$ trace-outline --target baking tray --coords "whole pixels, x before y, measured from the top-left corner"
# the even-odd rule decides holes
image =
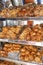
[[[8,52],[8,56],[4,57],[0,57],[0,60],[4,60],[14,62],[22,64],[32,64],[35,65],[33,64],[38,65],[36,64],[40,65],[43,65],[43,63],[38,63],[32,61],[26,62],[21,60],[20,57],[20,49],[19,52],[17,51]],[[43,48],[43,47],[38,47],[38,51],[41,51]],[[21,50],[23,46],[22,44],[21,48]],[[42,62],[43,62],[43,56],[42,58]],[[3,49],[4,48],[0,49],[3,50]],[[4,46],[3,45],[3,47],[4,47]]]
[[[30,62],[21,61],[19,58],[19,52],[12,52],[8,53],[8,56],[6,57],[0,57],[0,60],[4,60],[13,62],[21,64],[32,64],[35,65],[33,64],[38,65],[43,65],[43,63],[42,63]]]
[[[19,53],[17,52],[10,52],[12,53],[8,53],[8,57],[4,58],[6,57],[0,57],[0,60],[4,60],[14,62],[22,64],[32,64],[35,65],[33,64],[38,65],[43,65],[43,63],[42,63],[30,62],[21,61],[19,58]]]

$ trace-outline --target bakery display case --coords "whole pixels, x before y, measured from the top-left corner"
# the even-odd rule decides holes
[[[2,1],[4,2],[0,2],[0,65],[11,65],[9,64],[14,65],[22,65],[20,64],[27,65],[43,65],[43,4],[38,4],[34,3],[33,4],[33,0],[31,0],[32,2],[32,3],[25,4],[21,6],[22,5],[17,6],[13,6],[10,1],[11,0],[9,0],[9,4],[8,1],[5,3],[4,0]],[[26,0],[25,0],[26,2],[28,1]]]

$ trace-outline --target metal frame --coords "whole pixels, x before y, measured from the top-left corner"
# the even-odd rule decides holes
[[[41,42],[29,41],[22,40],[24,41],[18,40],[14,40],[4,39],[0,39],[0,42],[6,42],[10,43],[14,44],[12,43],[18,44],[29,45],[40,46],[42,46],[43,48],[43,41]]]
[[[18,60],[16,60],[8,58],[0,57],[0,60],[4,60],[12,62],[15,62],[19,64],[30,65],[39,65],[43,65],[43,63],[39,63],[39,64],[38,63],[34,63],[33,61],[33,63],[25,62]]]

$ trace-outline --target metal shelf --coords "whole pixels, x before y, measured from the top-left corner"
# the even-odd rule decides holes
[[[32,62],[28,63],[30,62],[24,62],[19,60],[9,59],[11,58],[6,58],[0,57],[0,60],[4,60],[17,63],[27,65],[27,64],[30,65],[43,65],[43,63],[38,63],[40,64],[36,63],[30,63]]]
[[[4,42],[13,43],[18,44],[16,43],[20,44],[29,45],[40,46],[42,46],[43,48],[43,41],[41,42],[29,41],[27,41],[23,40],[24,41],[18,40],[14,40],[4,39],[0,39],[0,42]]]
[[[43,17],[16,17],[14,18],[0,18],[0,20],[43,20]]]

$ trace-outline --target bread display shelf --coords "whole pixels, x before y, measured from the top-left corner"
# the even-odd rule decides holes
[[[38,37],[35,38],[38,40],[39,37],[39,41],[37,43],[36,40],[33,41],[34,38],[33,39],[34,35],[36,36],[36,34],[33,34],[32,30],[30,30],[30,28],[25,29],[25,30],[21,27],[21,29],[18,31],[17,27],[14,32],[14,27],[12,31],[12,28],[11,27],[8,27],[8,29],[6,30],[6,27],[5,30],[2,29],[2,26],[0,26],[1,27],[1,31],[3,31],[3,33],[0,32],[0,35],[1,37],[0,37],[0,42],[3,42],[3,45],[1,43],[2,47],[3,47],[4,44],[5,44],[4,42],[10,42],[8,44],[12,43],[13,44],[14,43],[14,44],[22,44],[22,47],[23,45],[40,46],[43,47],[43,37],[41,36],[41,34],[37,35]],[[11,10],[6,8],[5,10],[2,10],[2,12],[0,12],[0,20],[6,20],[6,23],[7,23],[7,20],[43,20],[43,5],[36,5],[36,8],[35,5],[32,5],[30,4],[30,5],[27,5],[19,9],[12,9]],[[27,65],[27,64],[30,65],[31,64],[31,65],[43,65],[43,57],[41,57],[40,53],[37,51],[37,52],[35,52],[36,53],[38,52],[38,54],[35,55],[34,52],[31,53],[31,49],[29,53],[29,50],[27,50],[28,48],[26,49],[26,51],[24,52],[23,53],[26,53],[26,54],[22,55],[22,52],[20,51],[17,54],[15,53],[13,54],[13,52],[11,53],[9,52],[10,53],[6,52],[7,51],[6,48],[4,48],[5,49],[5,52],[3,52],[4,50],[2,50],[3,48],[1,48],[2,51],[1,52],[0,55],[2,54],[2,57],[0,56],[0,60],[6,60],[7,61],[15,62],[15,63],[24,64],[25,65],[26,64]],[[39,32],[37,32],[37,33],[40,33],[41,32],[43,34],[43,32],[42,32],[43,30],[41,30],[40,25],[38,30]],[[14,49],[12,49],[13,48],[13,46],[11,46],[11,49],[10,48],[8,49],[10,51],[14,50]],[[33,61],[32,53],[34,54],[34,62]],[[29,35],[31,35],[33,37],[29,38]],[[17,47],[16,51],[19,51],[17,50],[19,48]],[[6,25],[5,26],[9,25],[9,23]],[[26,39],[29,39],[27,42]],[[27,55],[29,55],[29,57],[27,57]],[[30,61],[30,57],[32,60]],[[22,51],[24,51],[23,49],[25,48],[22,49]],[[19,23],[18,25],[22,23]],[[37,31],[34,29],[34,31]],[[23,33],[23,36],[22,36],[22,33]],[[25,39],[25,37],[28,37]],[[21,55],[19,54],[21,52]],[[5,56],[3,56],[3,53]],[[8,53],[9,55],[6,54]],[[20,21],[18,21],[18,22],[20,22]],[[26,24],[28,24],[28,22]],[[43,24],[42,22],[41,24]],[[9,28],[11,28],[11,30]],[[28,34],[27,32],[29,32]],[[25,34],[27,35],[25,36]],[[32,38],[32,40],[30,40]],[[40,39],[42,39],[41,41]],[[38,61],[38,63],[36,63]],[[9,21],[12,22],[12,21]],[[37,29],[37,26],[36,29]],[[19,35],[20,32],[20,35]],[[42,6],[42,8],[41,7]],[[41,12],[39,13],[39,12]],[[1,18],[1,17],[3,17]],[[41,25],[43,27],[43,26]],[[26,32],[26,31],[28,31]],[[3,33],[5,33],[3,34]],[[21,36],[19,37],[19,36]],[[9,37],[7,38],[7,37]],[[18,37],[16,38],[16,37]],[[22,38],[24,38],[22,39]],[[16,48],[14,47],[14,48]],[[20,47],[20,48],[22,48]],[[38,47],[38,48],[40,48]],[[40,49],[39,50],[40,51]],[[27,53],[26,52],[27,51]],[[21,58],[23,58],[21,59]],[[30,5],[31,5],[31,6]],[[29,6],[30,6],[30,7]],[[34,7],[35,7],[35,8]],[[34,11],[34,12],[33,11]],[[33,13],[32,13],[33,12]],[[37,13],[38,12],[38,13]],[[16,21],[17,22],[17,21]],[[36,21],[37,22],[37,21]],[[22,24],[23,24],[23,23]],[[4,26],[4,25],[3,25]],[[14,26],[14,25],[13,26]],[[32,28],[31,28],[32,29]],[[17,30],[16,29],[17,29]],[[29,30],[28,29],[29,29]],[[10,30],[10,31],[9,30]],[[16,31],[16,32],[15,32]],[[18,31],[18,32],[17,31]],[[31,32],[30,31],[31,31]],[[32,32],[32,33],[31,32]],[[35,33],[36,33],[36,32]],[[24,34],[25,33],[25,34]],[[27,34],[26,33],[27,33]],[[33,34],[33,35],[32,34]],[[39,35],[40,35],[40,36]],[[24,37],[23,37],[24,36]],[[14,37],[15,37],[15,38]],[[41,38],[42,37],[42,38]],[[24,39],[25,39],[25,40]],[[29,40],[30,40],[30,41]],[[31,47],[30,47],[31,48]],[[34,49],[34,48],[33,48]],[[35,49],[36,50],[36,49]],[[42,49],[43,50],[43,49]],[[30,53],[30,54],[29,54]],[[26,56],[25,55],[26,55]],[[27,61],[28,60],[28,61]],[[27,62],[26,62],[27,61]],[[30,62],[29,61],[30,61]]]
[[[26,45],[31,45],[38,46],[42,46],[43,48],[43,40],[42,42],[38,42],[30,41],[26,41],[22,40],[24,41],[18,40],[14,40],[4,39],[0,39],[0,42],[9,42],[13,43],[17,44],[15,43]]]
[[[4,60],[17,63],[21,64],[25,64],[28,65],[26,64],[31,65],[29,64],[34,65],[43,65],[43,63],[38,63],[40,64],[34,63],[29,62],[31,63],[27,62],[25,62],[21,61],[8,58],[0,57],[0,60]]]

